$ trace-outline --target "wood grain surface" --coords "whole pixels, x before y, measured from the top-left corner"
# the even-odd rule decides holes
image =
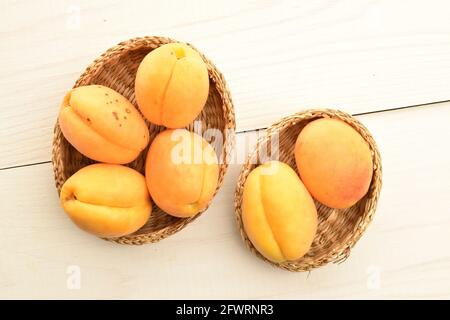
[[[0,2],[0,61],[2,69],[0,76],[0,209],[2,216],[0,227],[0,298],[164,298],[171,299],[216,298],[251,299],[274,298],[450,298],[450,150],[450,102],[436,103],[450,100],[450,3],[446,1],[229,1],[11,1]],[[231,164],[223,187],[206,213],[183,231],[157,244],[134,247],[119,245],[100,240],[76,229],[60,208],[50,163],[52,132],[61,99],[87,65],[108,48],[125,39],[145,35],[162,35],[192,43],[210,58],[226,76],[235,104],[238,134],[237,163]],[[325,266],[310,273],[291,273],[272,267],[253,256],[241,240],[234,220],[233,205],[234,189],[240,166],[257,134],[254,130],[264,128],[281,117],[310,107],[334,107],[353,114],[371,131],[379,146],[383,162],[383,187],[375,219],[345,263]],[[74,272],[80,275],[80,288],[73,288],[69,281]]]

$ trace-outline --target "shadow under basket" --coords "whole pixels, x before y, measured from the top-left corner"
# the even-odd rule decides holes
[[[244,241],[250,250],[260,258],[275,266],[291,271],[308,271],[314,268],[322,266],[330,262],[338,263],[344,261],[349,255],[351,249],[359,239],[373,218],[379,196],[382,183],[382,172],[380,156],[375,142],[368,130],[357,120],[351,116],[341,111],[328,109],[315,109],[302,112],[283,118],[268,128],[265,135],[258,141],[254,151],[250,154],[242,168],[238,181],[235,196],[235,214],[239,230]],[[245,231],[242,220],[242,198],[244,184],[250,172],[261,164],[259,154],[270,154],[272,145],[276,145],[275,135],[278,135],[279,151],[279,160],[288,164],[298,173],[295,161],[294,150],[296,140],[300,132],[307,123],[320,118],[333,118],[342,120],[351,125],[365,140],[371,149],[373,164],[373,174],[371,183],[367,194],[353,206],[347,209],[335,209],[327,207],[315,200],[318,216],[318,229],[310,249],[307,254],[298,260],[279,263],[274,263],[268,260],[259,253],[252,244]]]
[[[112,88],[127,98],[137,108],[134,91],[135,78],[138,67],[143,58],[151,51],[165,44],[179,41],[163,37],[150,36],[127,40],[109,49],[93,62],[79,78],[73,88],[81,86],[93,84],[103,85]],[[207,67],[210,81],[209,94],[206,104],[200,115],[186,129],[194,131],[194,122],[201,120],[201,125],[195,127],[195,133],[203,134],[209,128],[219,129],[223,135],[223,141],[218,144],[211,142],[217,153],[219,161],[219,179],[216,193],[222,184],[227,168],[227,164],[224,160],[230,152],[233,145],[235,126],[234,110],[230,93],[223,76],[219,71],[203,54],[199,52]],[[147,224],[133,234],[108,240],[123,244],[130,244],[134,245],[157,242],[175,233],[200,216],[200,213],[191,218],[178,218],[167,214],[153,204],[152,214]],[[64,137],[57,122],[54,129],[52,160],[56,187],[59,193],[64,182],[80,168],[96,162],[80,154]],[[144,174],[146,156],[149,145],[137,159],[126,165]],[[150,143],[157,134],[166,128],[155,125],[146,121],[150,134]]]

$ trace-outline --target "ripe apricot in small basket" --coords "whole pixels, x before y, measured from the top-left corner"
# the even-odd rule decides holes
[[[97,163],[84,167],[69,178],[62,188],[60,197],[61,205],[74,223],[82,229],[99,237],[120,237],[134,232],[143,226],[151,216],[152,205],[146,185],[144,176],[129,167],[118,165]]]
[[[250,173],[244,185],[242,208],[242,218],[245,231],[253,244],[262,255],[271,261],[276,262],[290,261],[299,259],[309,250],[317,229],[317,212],[313,200],[294,170],[287,164],[276,161],[270,161],[259,166]]]
[[[200,136],[184,129],[174,129],[161,132],[153,141],[147,154],[145,175],[148,187],[152,198],[159,207],[169,214],[178,217],[190,217],[194,216],[204,209],[211,200],[217,187],[219,172],[218,159],[212,146]]]
[[[144,120],[138,111],[124,96],[110,88],[99,85],[89,85],[76,88],[69,91],[62,102],[59,115],[59,125],[66,139],[82,154],[97,161],[115,164],[123,164],[131,162],[145,149],[149,141],[149,132]]]
[[[295,155],[296,163],[301,179],[313,197],[326,206],[333,208],[343,209],[351,207],[367,193],[372,177],[373,168],[371,151],[367,143],[358,132],[345,122],[336,119],[322,118],[311,122],[305,126],[298,136],[295,147]]]
[[[135,88],[136,100],[141,111],[147,119],[153,123],[170,128],[181,128],[192,122],[199,114],[205,105],[208,95],[209,87],[208,70],[200,55],[188,45],[180,43],[171,43],[162,46],[150,52],[140,64],[136,75]]]

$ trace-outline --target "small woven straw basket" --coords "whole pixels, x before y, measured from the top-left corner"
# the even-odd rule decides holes
[[[343,262],[349,255],[351,250],[371,221],[375,211],[382,183],[382,172],[380,156],[375,142],[368,130],[357,120],[351,116],[341,111],[326,109],[316,109],[297,113],[282,119],[268,128],[265,135],[258,141],[254,151],[249,155],[240,173],[235,194],[235,215],[242,238],[250,250],[259,257],[275,266],[291,271],[307,271],[331,262]],[[294,148],[297,137],[304,126],[311,121],[320,118],[336,118],[344,121],[353,127],[367,142],[372,152],[373,168],[373,177],[367,194],[351,208],[340,210],[327,207],[315,201],[318,213],[319,223],[316,236],[308,253],[299,260],[280,263],[273,263],[262,256],[254,247],[247,236],[242,223],[242,202],[243,188],[248,175],[256,167],[260,164],[259,154],[270,149],[274,135],[278,134],[279,144],[279,160],[288,164],[298,173],[295,161]]]
[[[127,40],[109,49],[93,62],[77,80],[74,87],[92,84],[104,85],[117,91],[127,98],[137,107],[134,92],[135,75],[140,62],[149,52],[162,45],[178,41],[163,37],[150,36]],[[207,66],[210,80],[210,86],[208,100],[203,110],[195,121],[201,120],[201,126],[195,128],[197,133],[201,133],[210,128],[219,129],[223,135],[223,142],[219,145],[212,144],[218,154],[220,174],[216,193],[222,184],[227,168],[227,164],[224,160],[233,146],[235,128],[234,109],[230,94],[223,76],[219,71],[203,54],[199,52]],[[154,205],[150,219],[141,229],[130,235],[108,240],[123,244],[131,244],[135,245],[156,242],[182,229],[188,224],[197,218],[200,214],[190,218],[178,218],[168,215]],[[80,154],[63,136],[57,121],[54,130],[52,157],[56,187],[59,193],[64,182],[73,174],[81,168],[95,162]],[[144,174],[145,162],[148,146],[135,161],[127,165]],[[150,134],[150,141],[165,128],[147,122]],[[194,122],[186,128],[194,132]]]

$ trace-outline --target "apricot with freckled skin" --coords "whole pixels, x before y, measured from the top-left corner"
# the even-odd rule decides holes
[[[98,85],[90,85],[75,88],[68,92],[62,103],[58,119],[61,130],[65,138],[82,154],[96,161],[114,164],[124,164],[133,161],[147,145],[149,141],[149,132],[146,123],[135,107],[122,95],[110,88]]]
[[[102,164],[98,163],[84,167],[71,176],[64,184],[61,190],[60,199],[62,207],[74,223],[82,229],[96,236],[110,238],[123,236],[135,232],[145,224],[151,215],[152,207],[144,176],[135,170],[125,166],[109,164]]]
[[[153,200],[161,209],[171,215],[178,217],[190,217],[195,215],[206,208],[213,196],[217,187],[219,172],[217,155],[211,145],[199,135],[182,129],[166,130],[157,135],[150,146],[146,161],[146,166],[145,170],[148,189]]]
[[[348,124],[338,119],[322,118],[311,122],[304,127],[298,136],[295,147],[295,155],[297,167],[303,182],[313,197],[328,207],[342,209],[351,207],[367,193],[372,178],[373,168],[371,151],[368,144],[358,132]]]
[[[136,75],[135,86],[135,94],[139,108],[145,117],[152,123],[170,128],[181,128],[186,126],[198,116],[206,103],[209,92],[209,79],[207,67],[198,52],[187,45],[182,43],[168,43],[150,52],[141,62]]]
[[[312,198],[294,170],[285,163],[276,161],[269,161],[251,171],[246,180],[244,187],[242,203],[242,221],[246,233],[255,248],[265,257],[269,260],[277,263],[298,260],[308,252],[310,248],[316,233],[318,222],[316,207]]]

